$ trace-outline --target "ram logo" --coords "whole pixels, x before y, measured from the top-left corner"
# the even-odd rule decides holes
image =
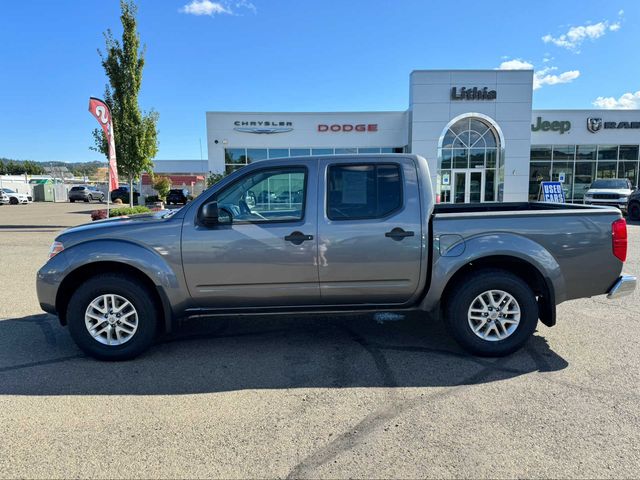
[[[595,133],[601,129],[603,125],[603,121],[602,118],[588,118],[587,121],[587,128],[591,133]]]

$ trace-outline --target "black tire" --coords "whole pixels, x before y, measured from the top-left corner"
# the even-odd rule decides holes
[[[640,202],[633,202],[629,204],[628,209],[628,218],[635,221],[640,220]]]
[[[534,332],[536,328],[539,314],[537,301],[534,293],[528,285],[519,277],[507,271],[495,269],[487,269],[469,275],[455,285],[446,302],[445,322],[452,336],[467,351],[475,355],[496,357],[508,355],[521,348]],[[517,302],[520,308],[520,319],[514,331],[504,339],[491,341],[483,339],[474,333],[471,327],[469,317],[469,310],[476,298],[484,292],[490,290],[501,290],[512,296]]]
[[[10,203],[12,205],[17,205],[19,203],[17,199],[18,198],[12,197],[11,196],[9,204]]]
[[[69,199],[70,204],[71,203],[74,203],[75,201],[75,199]]]
[[[145,287],[121,274],[111,273],[94,276],[80,285],[71,297],[67,309],[67,320],[71,335],[78,346],[87,354],[97,359],[115,361],[132,359],[145,351],[153,342],[157,327],[158,309],[154,302],[152,293]],[[131,303],[137,312],[138,318],[138,324],[137,329],[131,338],[121,345],[110,346],[99,342],[91,336],[85,324],[85,314],[90,303],[102,294],[114,294],[125,298]]]

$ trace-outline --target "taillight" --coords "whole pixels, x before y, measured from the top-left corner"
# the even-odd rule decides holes
[[[627,235],[627,227],[625,219],[621,218],[612,223],[612,245],[613,253],[617,258],[623,262],[626,262],[628,238]]]

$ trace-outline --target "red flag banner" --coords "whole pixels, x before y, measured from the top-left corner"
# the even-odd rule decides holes
[[[108,142],[108,147],[109,169],[110,177],[109,192],[118,188],[119,184],[118,177],[116,156],[115,147],[115,142],[113,132],[113,124],[110,109],[103,100],[94,97],[90,97],[89,108],[90,113],[96,118],[103,130]]]

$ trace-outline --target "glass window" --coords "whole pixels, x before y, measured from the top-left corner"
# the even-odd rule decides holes
[[[246,149],[225,149],[225,164],[239,164],[246,165],[247,163]]]
[[[595,162],[583,162],[577,161],[575,165],[574,188],[573,201],[582,200],[586,191],[588,190],[595,177]]]
[[[553,148],[553,161],[560,160],[573,160],[575,157],[575,145],[554,145]]]
[[[496,173],[495,169],[486,169],[485,172],[485,192],[484,201],[495,201]]]
[[[489,168],[496,168],[497,164],[497,151],[495,148],[491,148],[486,150],[486,167]]]
[[[270,149],[268,150],[269,158],[282,158],[289,157],[289,149]]]
[[[450,170],[442,170],[439,176],[440,187],[441,197],[440,201],[446,203],[450,203],[451,186],[451,182],[452,174]]]
[[[374,148],[369,147],[365,148],[358,148],[358,153],[361,154],[365,154],[380,153],[380,148]]]
[[[532,161],[539,160],[539,161],[546,160],[551,160],[551,146],[539,145],[532,145],[530,152],[530,157]]]
[[[618,156],[618,145],[598,145],[598,160],[617,160]]]
[[[577,145],[576,154],[576,160],[596,160],[596,145]]]
[[[441,169],[451,169],[452,163],[452,150],[450,149],[443,149],[441,153]]]
[[[617,165],[615,161],[598,161],[597,166],[597,178],[616,178],[617,172]]]
[[[336,148],[335,150],[335,154],[356,154],[357,152],[357,148]]]
[[[401,147],[385,147],[381,148],[381,153],[403,153],[403,148]]]
[[[549,181],[550,177],[551,167],[550,163],[544,162],[530,162],[529,189],[529,199],[534,201],[537,200],[540,188],[540,183],[543,181]]]
[[[306,193],[306,169],[298,167],[267,170],[260,170],[238,180],[216,195],[219,208],[230,214],[234,221],[264,222],[275,221],[298,221],[303,218],[304,210],[304,200]]]
[[[631,181],[632,186],[637,186],[638,180],[637,182],[638,176],[637,178],[638,161],[620,161],[618,165],[618,178],[625,178]]]
[[[562,185],[566,199],[571,199],[572,197],[573,174],[574,162],[559,162],[554,160],[552,170],[552,181],[560,181],[560,174],[563,173],[565,178],[563,185]]]
[[[638,160],[639,149],[638,145],[621,145],[619,152],[619,160]]]
[[[485,148],[472,148],[469,152],[469,167],[471,168],[480,167],[484,167],[485,163]]]
[[[256,161],[264,160],[268,158],[267,149],[247,149],[247,155],[249,163]]]
[[[310,154],[310,149],[308,148],[299,148],[293,149],[294,148],[290,149],[290,155],[291,157],[304,156],[309,156]]]
[[[402,194],[400,168],[397,164],[364,164],[362,165],[335,165],[329,167],[327,214],[330,219],[336,220],[382,218],[402,206]]]
[[[332,155],[334,152],[333,148],[314,148],[316,149],[312,149],[312,155]]]
[[[468,168],[468,153],[467,149],[453,149],[452,152],[453,168]]]

